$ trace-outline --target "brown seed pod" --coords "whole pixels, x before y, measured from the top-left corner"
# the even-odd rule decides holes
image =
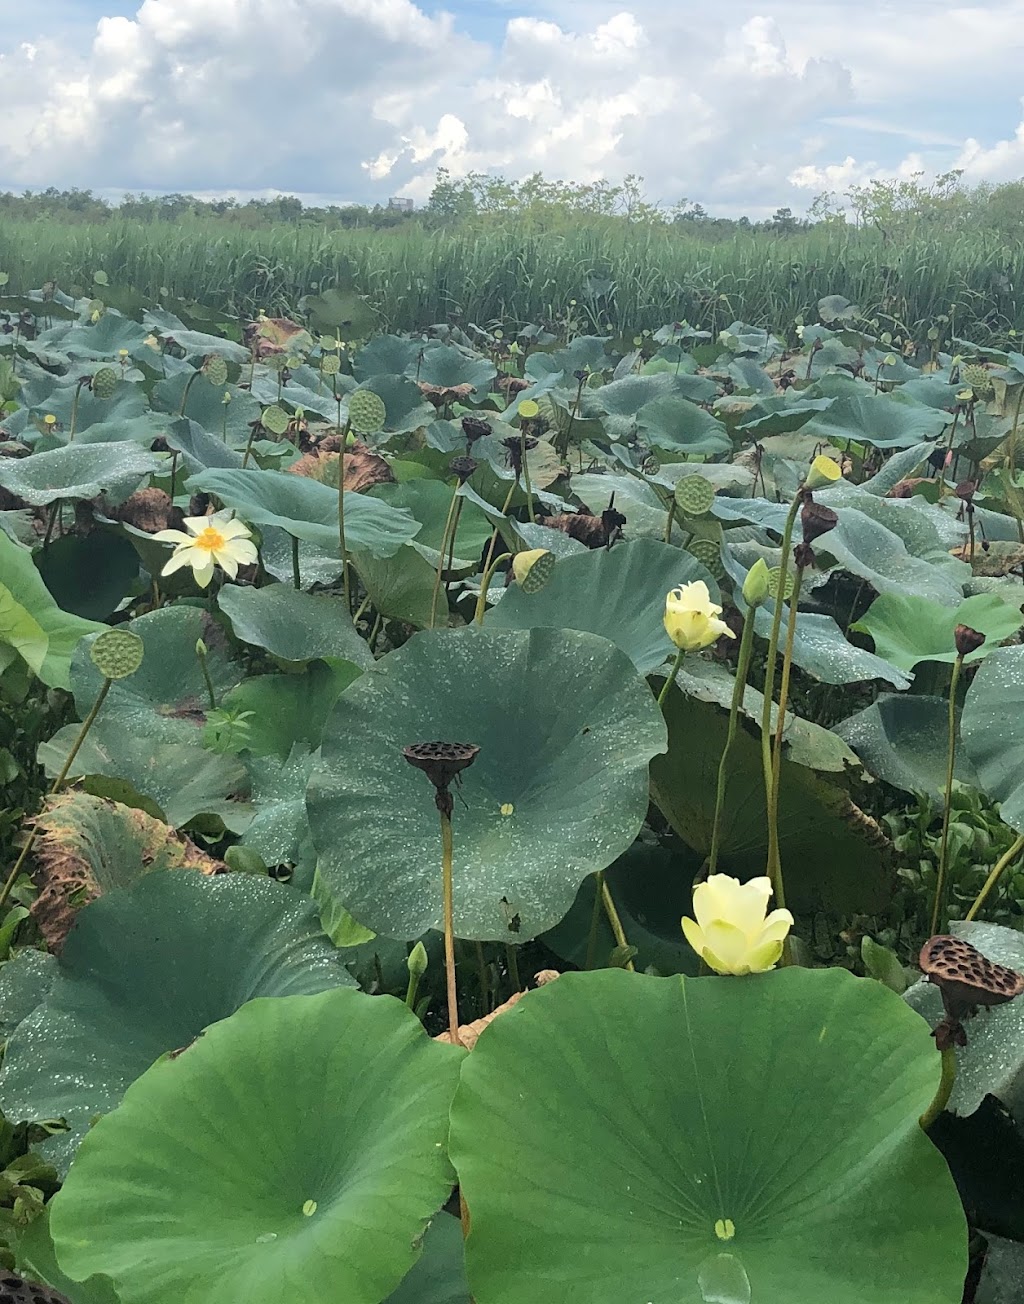
[[[954,635],[954,640],[957,653],[962,657],[966,656],[980,648],[985,643],[985,635],[964,624],[955,626]]]
[[[839,519],[837,513],[824,505],[817,503],[808,495],[801,509],[801,521],[804,543],[810,545],[819,537],[835,528]]]
[[[478,745],[469,743],[434,741],[412,744],[403,748],[403,755],[409,764],[425,772],[436,788],[445,789],[459,772],[472,764],[480,750]]]
[[[974,1014],[980,1006],[990,1007],[1000,1005],[1024,994],[1024,976],[1009,968],[989,960],[966,940],[953,936],[940,935],[930,938],[924,945],[919,956],[919,965],[927,980],[939,987],[947,1015],[955,1024]]]

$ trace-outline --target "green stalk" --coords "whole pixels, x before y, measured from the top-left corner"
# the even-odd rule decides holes
[[[200,374],[200,372],[197,368],[189,377],[184,388],[183,394],[179,410],[179,417],[184,417],[186,414],[186,407],[191,388]]]
[[[432,595],[429,629],[435,628],[437,606],[441,588],[445,562],[445,555],[450,532],[454,533],[453,524],[456,513],[456,505],[461,501],[458,494],[459,485],[457,484],[451,500],[443,531]],[[454,547],[454,537],[452,541]]]
[[[766,805],[769,814],[767,834],[768,838],[767,872],[772,884],[777,906],[781,908],[785,904],[777,824],[771,817],[773,780],[771,716],[775,683],[775,671],[784,602],[784,592],[795,522],[802,503],[802,493],[798,491],[793,500],[786,520],[782,539],[778,588],[774,603],[773,621],[768,645],[761,727],[761,753]]]
[[[926,1131],[933,1125],[948,1104],[956,1079],[956,1057],[954,1048],[949,1047],[941,1051],[941,1072],[940,1081],[934,1099],[919,1120],[920,1127]]]
[[[995,864],[979,894],[965,917],[968,922],[975,919],[989,895],[996,885],[1007,867],[1024,849],[1024,834],[1022,834]]]
[[[79,731],[61,770],[49,790],[48,796],[54,796],[62,786],[108,693],[113,680],[106,678],[90,711],[83,721]],[[23,865],[31,851],[38,829],[38,823],[33,828],[0,892],[0,910],[7,903]]]
[[[963,660],[962,654],[958,653],[954,661],[949,692],[948,713],[948,744],[944,810],[936,886],[930,929],[932,935],[945,931],[947,924],[947,905],[948,887],[947,883],[948,839],[951,816],[951,803],[956,747],[956,692]]]
[[[495,558],[484,572],[481,581],[481,586],[476,605],[474,616],[474,622],[478,625],[482,625],[484,620],[488,590],[495,571],[501,563],[508,560],[514,555],[510,552],[506,552]]]
[[[612,895],[603,872],[600,877],[600,891],[603,907],[617,945],[621,949],[628,950],[628,942]],[[624,967],[630,972],[635,972],[635,967],[631,959],[626,962]]]
[[[520,432],[521,466],[524,490],[527,498],[527,504],[528,516],[531,523],[535,522],[536,518],[534,507],[527,456],[526,442],[527,438],[525,423]]]
[[[345,529],[344,480],[344,459],[351,423],[347,422],[341,436],[341,442],[339,451],[338,488],[339,541],[342,566],[343,591],[346,610],[351,614],[351,585],[349,571]]]
[[[78,412],[80,396],[82,389],[87,382],[87,378],[82,377],[78,380],[74,395],[70,420],[68,443],[73,441],[76,430]]]
[[[445,809],[440,809],[442,845],[443,919],[449,1035],[453,1045],[462,1045],[459,1030],[454,941],[453,902],[453,840],[451,820]]]
[[[291,540],[292,574],[293,578],[293,587],[296,591],[301,589],[301,585],[299,555],[299,541],[298,536],[292,535]]]
[[[727,737],[719,765],[712,842],[708,864],[708,874],[716,873],[720,848],[721,824],[727,780],[729,759],[737,731],[739,714],[746,685],[752,651],[755,607],[750,606],[746,612],[741,636],[737,672],[731,704]]]
[[[659,707],[663,706],[669,692],[674,684],[686,651],[682,648],[678,648],[675,658],[668,677],[662,687],[657,700]]]

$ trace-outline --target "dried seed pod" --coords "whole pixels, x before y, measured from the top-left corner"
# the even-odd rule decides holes
[[[964,657],[979,649],[984,644],[986,635],[964,624],[955,626],[954,639],[956,650],[959,656]]]
[[[991,1007],[1006,1003],[1024,993],[1024,976],[1009,968],[991,961],[964,939],[947,935],[931,937],[924,945],[918,963],[927,980],[939,987],[947,1016],[956,1024],[973,1015],[980,1006]]]
[[[815,502],[809,495],[801,508],[801,521],[804,543],[811,544],[818,538],[835,528],[839,519],[837,513],[824,505]]]
[[[492,427],[488,421],[474,416],[464,416],[461,420],[461,428],[469,444],[481,438],[489,436],[492,432]]]
[[[449,464],[449,471],[458,478],[460,484],[465,484],[477,470],[478,464],[475,459],[469,456],[460,456],[452,459]]]
[[[478,744],[438,741],[414,743],[403,748],[403,755],[409,764],[423,771],[438,790],[445,790],[456,775],[473,763],[480,750]]]

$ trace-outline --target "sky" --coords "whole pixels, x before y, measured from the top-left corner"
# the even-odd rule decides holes
[[[1024,174],[1024,0],[995,0],[973,5],[930,0],[575,0],[126,0],[0,0],[0,80],[6,102],[0,120],[0,189],[87,187],[113,200],[130,191],[252,195],[295,194],[307,202],[380,202],[403,195],[425,203],[438,168],[585,181],[639,174],[649,198],[668,206],[686,198],[720,215],[762,217],[785,205],[801,213],[824,189],[843,193],[866,180],[963,169],[967,182],[1001,182]]]

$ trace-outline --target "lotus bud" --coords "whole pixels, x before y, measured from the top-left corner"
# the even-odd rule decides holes
[[[961,658],[971,654],[981,648],[985,641],[986,635],[964,624],[958,624],[954,631],[954,640],[957,653]]]
[[[428,956],[422,941],[417,941],[407,959],[407,965],[410,978],[418,982],[426,974],[428,967]]]
[[[763,558],[758,558],[745,577],[742,588],[742,594],[745,602],[751,607],[756,607],[763,603],[769,595],[769,570]]]
[[[833,484],[842,477],[842,471],[840,465],[831,458],[820,454],[813,461],[804,482],[803,488],[808,491],[825,488]]]

